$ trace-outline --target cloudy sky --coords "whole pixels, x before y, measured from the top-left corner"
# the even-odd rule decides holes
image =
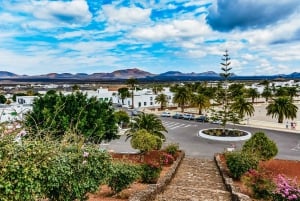
[[[265,75],[282,73],[287,74],[300,71],[300,5],[299,0],[261,0],[257,1],[249,0],[118,0],[62,0],[58,1],[48,0],[0,0],[0,71],[7,71],[19,74],[35,75],[56,72],[82,73],[111,72],[115,70],[131,68],[137,68],[156,74],[168,71],[195,72],[215,71],[220,73],[220,63],[224,50],[228,49],[232,63],[233,73],[240,75]]]

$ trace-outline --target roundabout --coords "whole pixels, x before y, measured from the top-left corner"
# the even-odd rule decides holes
[[[228,128],[225,129],[225,133],[223,133],[223,128],[210,128],[206,129],[203,129],[199,131],[197,136],[200,137],[207,139],[219,141],[226,141],[230,142],[237,141],[242,141],[247,140],[251,138],[251,134],[250,132],[238,129],[234,129]]]

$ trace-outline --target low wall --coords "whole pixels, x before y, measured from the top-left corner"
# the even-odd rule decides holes
[[[229,177],[227,175],[224,167],[222,166],[220,158],[218,154],[215,154],[214,159],[216,163],[218,169],[225,185],[227,191],[228,191],[231,193],[232,201],[252,201],[252,199],[248,196],[239,192],[239,189],[234,186],[233,180]]]
[[[174,176],[181,162],[185,155],[185,152],[181,151],[180,155],[177,158],[177,159],[172,165],[167,174],[166,173],[163,177],[158,180],[156,184],[149,184],[147,188],[145,190],[141,191],[138,192],[129,197],[129,201],[151,201],[155,200],[156,196],[163,191],[170,182]]]

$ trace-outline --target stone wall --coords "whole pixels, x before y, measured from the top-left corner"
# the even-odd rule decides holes
[[[174,176],[181,162],[185,155],[185,154],[182,150],[181,152],[177,158],[177,160],[173,163],[168,172],[163,177],[158,180],[156,184],[149,184],[147,188],[144,190],[136,193],[129,197],[129,201],[151,201],[155,200],[157,194],[161,193],[170,182]]]
[[[227,175],[224,167],[222,166],[220,158],[218,154],[217,153],[214,157],[214,159],[219,170],[221,176],[225,185],[227,190],[231,193],[232,201],[252,201],[252,199],[248,196],[244,194],[240,193],[239,189],[234,186],[233,180],[229,177]]]

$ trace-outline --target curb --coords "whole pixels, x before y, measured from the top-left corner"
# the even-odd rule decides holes
[[[160,178],[156,184],[149,184],[148,187],[144,190],[136,193],[129,197],[128,201],[154,201],[157,195],[158,194],[164,191],[164,190],[176,174],[177,170],[181,163],[183,158],[185,157],[185,153],[186,152],[182,151],[181,152],[177,159],[172,165],[170,169],[167,174]]]
[[[231,195],[232,201],[252,201],[252,199],[248,196],[239,192],[238,188],[235,187],[231,178],[226,175],[225,170],[221,164],[221,162],[220,158],[218,154],[215,154],[214,156],[214,160],[216,164],[223,181],[225,185],[227,191],[229,191]]]

